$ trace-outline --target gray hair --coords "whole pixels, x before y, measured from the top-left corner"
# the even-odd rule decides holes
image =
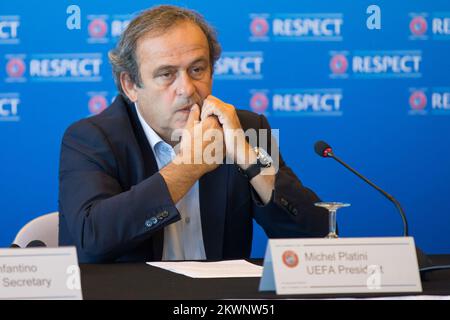
[[[146,10],[141,13],[131,21],[123,33],[116,47],[108,53],[109,60],[111,64],[115,83],[121,95],[128,100],[120,81],[120,77],[121,73],[127,73],[133,83],[142,88],[142,82],[139,70],[139,62],[137,61],[136,52],[137,42],[141,37],[150,33],[157,35],[162,34],[170,28],[180,22],[184,21],[188,21],[193,23],[200,27],[207,39],[209,47],[209,55],[211,67],[211,75],[213,71],[215,62],[219,59],[221,52],[221,48],[214,30],[204,19],[200,14],[192,10],[174,6],[166,5],[161,5]]]

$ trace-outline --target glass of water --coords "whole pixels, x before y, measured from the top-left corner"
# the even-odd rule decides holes
[[[336,232],[336,213],[339,208],[347,207],[351,205],[349,203],[333,202],[319,202],[314,204],[316,205],[314,206],[322,207],[327,209],[329,213],[329,232],[326,238],[333,239],[338,238],[338,236]]]

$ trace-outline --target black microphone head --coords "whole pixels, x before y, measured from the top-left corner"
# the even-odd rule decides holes
[[[39,240],[35,240],[31,241],[26,247],[28,248],[37,247],[46,247],[46,244],[43,242]]]
[[[317,154],[322,157],[329,157],[330,153],[332,154],[332,150],[328,143],[327,143],[324,141],[317,141],[314,146],[314,149]]]
[[[18,244],[12,243],[10,246],[10,248],[21,248]]]

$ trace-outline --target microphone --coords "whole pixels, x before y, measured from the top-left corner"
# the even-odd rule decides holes
[[[326,158],[331,158],[335,160],[367,183],[378,191],[390,201],[395,205],[402,219],[403,223],[403,236],[409,236],[408,223],[405,214],[399,202],[391,195],[386,192],[366,178],[359,173],[339,158],[335,156],[333,151],[329,144],[323,141],[317,141],[314,146],[315,152],[320,156]]]
[[[27,246],[26,247],[26,248],[41,247],[47,247],[45,243],[39,240],[32,240],[34,241],[29,242]]]
[[[391,195],[386,192],[363,176],[335,155],[330,145],[324,141],[317,141],[314,146],[315,152],[320,156],[326,158],[331,158],[335,160],[367,183],[378,191],[389,200],[394,203],[400,214],[403,222],[403,232],[404,236],[409,236],[408,223],[404,212],[399,202]],[[423,251],[416,247],[416,252],[419,266],[421,274],[422,275],[429,271],[438,270],[437,268],[429,268],[434,265],[431,260]]]

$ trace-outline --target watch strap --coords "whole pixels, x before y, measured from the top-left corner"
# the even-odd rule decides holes
[[[249,181],[259,174],[261,171],[261,165],[258,163],[256,163],[251,165],[245,170],[244,170],[239,167],[238,168],[239,172],[245,176]]]

